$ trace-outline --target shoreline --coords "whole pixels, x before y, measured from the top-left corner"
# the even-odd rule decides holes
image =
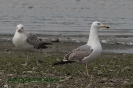
[[[42,52],[46,53],[47,52],[52,53],[56,52],[57,53],[62,53],[60,52],[67,53],[80,46],[86,44],[86,43],[88,39],[87,38],[89,37],[82,36],[77,36],[79,37],[73,36],[57,36],[41,35],[36,35],[40,38],[42,38],[42,41],[48,43],[46,42],[51,43],[53,44],[51,45],[45,45],[49,47],[46,49],[42,49]],[[100,37],[100,41],[102,46],[103,52],[101,53],[106,54],[133,54],[133,49],[132,47],[133,43],[131,42],[128,43],[127,41],[129,41],[128,38],[127,38],[123,38],[126,40],[124,40],[120,38],[117,38],[122,40],[118,41],[115,39],[113,40],[114,37],[113,37],[109,39],[108,37],[104,36],[105,37]],[[18,51],[14,49],[14,44],[13,46],[12,39],[13,35],[8,34],[6,35],[0,35],[0,42],[1,40],[0,49],[3,50],[13,50]],[[53,42],[53,39],[59,39],[59,42]],[[131,38],[129,38],[129,39],[133,39]],[[83,38],[81,37],[85,37]],[[83,41],[81,40],[83,39]],[[104,40],[105,39],[107,40]]]

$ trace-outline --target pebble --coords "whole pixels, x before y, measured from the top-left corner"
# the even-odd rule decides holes
[[[121,44],[121,42],[116,42],[116,44]]]
[[[54,42],[59,42],[59,38],[55,38],[50,41]]]
[[[63,85],[62,84],[58,84],[56,88],[63,88]]]
[[[37,60],[37,63],[45,63],[43,61],[39,60]]]
[[[80,43],[79,39],[78,41],[77,39],[76,43]]]
[[[50,88],[50,84],[48,84],[47,88]]]
[[[110,82],[115,83],[118,81],[115,79],[110,79]]]
[[[14,74],[8,74],[6,75],[12,77]]]
[[[17,88],[24,88],[24,84],[20,83],[17,85]]]
[[[129,84],[129,82],[128,81],[124,81],[123,84]]]
[[[9,49],[5,49],[5,51],[9,51]]]
[[[33,71],[27,71],[27,73],[33,73]]]
[[[32,67],[32,70],[36,70],[37,68],[36,67]]]
[[[4,88],[8,88],[8,85],[6,84],[5,83]]]
[[[92,88],[92,84],[88,84],[86,88]]]
[[[97,74],[99,75],[102,75],[104,73],[100,70],[99,69]]]
[[[106,40],[102,40],[101,43],[107,43],[107,41]]]
[[[31,9],[34,7],[32,6],[27,7],[30,9]]]
[[[40,88],[39,85],[34,85],[34,87],[32,88]]]
[[[121,44],[125,45],[126,43],[125,42],[121,42]]]
[[[127,66],[123,68],[126,70],[131,70],[131,67]]]
[[[110,72],[113,72],[115,70],[109,69]]]
[[[42,38],[40,37],[37,38],[41,41],[42,41]]]
[[[133,43],[131,42],[129,43],[126,44],[128,45],[133,45]]]
[[[117,59],[117,56],[112,57],[115,59]]]
[[[104,83],[107,82],[108,78],[105,77],[101,79],[100,83]]]
[[[123,56],[127,56],[127,54],[122,54]]]

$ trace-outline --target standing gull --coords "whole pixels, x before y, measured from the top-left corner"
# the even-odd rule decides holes
[[[22,24],[18,24],[20,25],[17,25],[15,34],[13,38],[13,44],[15,45],[16,49],[18,49],[25,52],[30,51],[34,51],[32,50],[42,48],[46,48],[48,47],[44,46],[44,42],[43,44],[42,41],[39,39],[38,39],[36,35],[32,33],[25,33],[24,28]],[[27,53],[26,52],[26,57],[25,64],[22,65],[27,65],[28,57]]]
[[[97,34],[99,28],[109,28],[109,27],[104,25],[97,21],[96,21],[92,23],[90,30],[89,40],[88,40],[87,44],[81,46],[75,49],[71,52],[65,55],[63,60],[55,63],[53,65],[63,64],[70,63],[75,63],[73,62],[82,63],[86,63],[86,74],[89,75],[88,73],[87,64],[88,63],[94,60],[100,55],[102,51],[102,47],[99,40],[98,36],[98,32]]]

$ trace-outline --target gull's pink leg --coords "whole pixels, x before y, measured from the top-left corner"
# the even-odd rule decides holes
[[[88,67],[87,69],[88,64],[86,62],[86,73],[89,77],[88,71]]]

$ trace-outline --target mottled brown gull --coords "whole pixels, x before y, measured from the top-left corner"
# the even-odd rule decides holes
[[[98,37],[98,33],[97,33],[99,28],[109,28],[109,27],[104,25],[97,21],[96,21],[94,22],[93,22],[90,29],[90,33],[89,38],[87,44],[81,46],[75,49],[71,52],[65,55],[63,60],[56,62],[52,65],[56,65],[60,64],[73,63],[75,62],[80,63],[86,63],[86,72],[88,76],[89,74],[88,75],[87,63],[88,63],[94,60],[100,55],[102,51],[102,47]]]
[[[25,64],[23,65],[27,65],[28,57],[27,53],[25,52],[29,51],[33,51],[40,48],[47,48],[41,40],[39,39],[38,38],[35,34],[31,33],[26,33],[24,30],[24,28],[22,24],[18,24],[20,25],[17,25],[15,34],[13,38],[13,44],[14,44],[16,49],[23,51],[26,53],[26,57]]]

